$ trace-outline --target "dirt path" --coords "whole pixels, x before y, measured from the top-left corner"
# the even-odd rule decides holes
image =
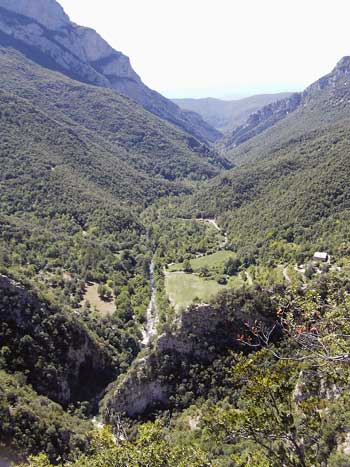
[[[291,283],[292,281],[288,273],[288,266],[287,266],[283,268],[283,275],[285,279],[288,283]]]
[[[253,280],[249,272],[247,271],[245,271],[246,276],[248,283],[249,286],[252,286],[253,284]]]
[[[214,226],[216,230],[224,235],[224,239],[221,243],[220,245],[220,249],[224,249],[225,247],[228,243],[228,238],[227,233],[222,231],[222,229],[217,223],[215,219],[203,218],[205,219],[200,219],[201,221],[206,222]]]
[[[211,224],[220,232],[221,232],[221,228],[218,225],[215,219],[204,219],[204,221],[206,221]]]

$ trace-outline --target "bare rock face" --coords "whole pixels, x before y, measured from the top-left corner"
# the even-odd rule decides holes
[[[60,5],[54,0],[0,0],[0,8],[4,8],[0,17],[0,30],[5,36],[1,41],[7,45],[12,45],[42,65],[62,72],[73,78],[89,83],[106,87],[113,87],[112,82],[121,79],[126,79],[141,83],[140,79],[131,66],[128,58],[119,52],[114,51],[93,29],[80,27],[70,22]]]
[[[39,22],[47,28],[52,30],[56,30],[67,25],[69,23],[69,19],[60,5],[55,0],[37,0],[33,1],[25,0],[1,0],[0,5],[1,7],[27,17],[34,19]]]
[[[171,386],[159,380],[155,377],[150,378],[148,369],[151,362],[148,357],[137,360],[134,364],[132,368],[126,376],[122,377],[107,399],[104,410],[104,417],[105,421],[113,425],[114,420],[123,414],[133,417],[158,408],[166,406],[171,390]]]
[[[259,318],[268,324],[272,323],[272,317],[265,317],[257,310],[248,317],[238,302],[236,312],[230,317],[221,308],[205,304],[189,306],[178,319],[172,332],[167,332],[158,337],[153,350],[145,357],[136,361],[127,374],[114,384],[106,397],[104,415],[106,421],[112,424],[121,414],[126,414],[131,417],[149,413],[158,408],[172,408],[172,399],[176,395],[178,386],[185,379],[190,378],[190,369],[192,364],[206,368],[228,350],[247,351],[237,338],[238,334],[245,332],[246,327],[244,323],[254,324]]]
[[[296,93],[287,98],[268,105],[250,115],[246,123],[238,127],[227,137],[226,144],[226,148],[229,149],[233,148],[241,144],[266,130],[298,108],[301,102],[302,95],[300,93]]]
[[[105,405],[104,416],[106,421],[113,424],[114,417],[123,414],[133,417],[156,409],[160,407],[164,408],[169,406],[169,398],[174,392],[174,386],[156,369],[164,366],[164,358],[168,360],[166,372],[177,371],[177,367],[181,361],[188,359],[195,359],[200,362],[209,363],[215,359],[215,353],[208,350],[206,339],[208,332],[213,333],[221,319],[209,305],[201,305],[187,309],[177,323],[177,329],[172,333],[166,333],[159,336],[151,353],[147,356],[136,361],[128,373],[119,380],[110,392]]]
[[[111,88],[133,99],[149,111],[170,122],[204,142],[217,140],[221,136],[219,132],[203,121],[198,114],[183,111],[175,104],[143,84],[140,78],[131,66],[129,58],[114,49],[93,29],[81,27],[71,22],[60,5],[54,0],[0,0],[0,45],[11,47],[15,48],[40,65],[61,72],[74,79],[90,84]]]

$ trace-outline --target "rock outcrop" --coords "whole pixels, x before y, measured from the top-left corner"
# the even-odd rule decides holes
[[[245,300],[253,305],[251,312],[247,312],[243,301],[238,300],[232,303],[229,297],[223,306],[219,306],[203,304],[190,306],[177,320],[174,324],[174,329],[159,336],[154,347],[147,356],[136,361],[127,374],[114,384],[110,389],[105,400],[104,414],[106,421],[113,424],[113,420],[123,414],[132,417],[150,413],[159,408],[167,408],[172,407],[180,385],[191,378],[191,366],[206,368],[229,351],[248,351],[247,347],[239,341],[238,336],[245,334],[249,336],[248,325],[252,326],[258,321],[272,328],[274,321],[274,315],[273,306],[268,305],[265,313],[258,304],[254,310],[254,298],[248,294]]]
[[[201,305],[188,308],[177,321],[175,330],[161,335],[157,340],[154,348],[149,355],[136,361],[128,373],[120,379],[110,391],[107,399],[104,413],[106,421],[113,422],[114,415],[125,414],[131,417],[169,406],[169,398],[174,392],[174,381],[170,382],[163,373],[177,370],[179,362],[188,359],[208,364],[215,359],[215,349],[209,350],[210,335],[214,336],[215,332],[221,321],[219,314],[209,305]],[[164,369],[164,357],[167,361],[168,368]],[[159,367],[163,367],[159,372]]]
[[[0,275],[0,347],[4,356],[6,367],[11,371],[26,371],[28,383],[32,385],[36,391],[64,405],[77,400],[85,400],[95,396],[104,387],[110,382],[114,374],[112,363],[107,351],[93,339],[84,327],[78,321],[54,308],[34,293],[22,285],[5,276]]]
[[[345,56],[340,60],[332,71],[312,84],[304,91],[303,96],[303,100],[305,101],[316,93],[322,90],[328,86],[336,86],[339,80],[346,76],[350,77],[350,56]]]
[[[76,80],[95,85],[111,88],[131,98],[140,104],[147,110],[168,121],[194,136],[202,141],[215,141],[221,136],[219,132],[206,123],[199,115],[191,112],[182,111],[178,106],[143,84],[140,78],[133,69],[128,58],[120,52],[116,51],[95,31],[89,28],[81,27],[71,22],[60,5],[54,0],[0,0],[0,44],[18,49],[29,58],[42,66],[59,71]]]
[[[245,142],[269,128],[298,108],[301,102],[302,95],[299,93],[295,93],[289,97],[266,106],[249,116],[246,123],[236,128],[226,137],[225,144],[226,149],[231,149]]]

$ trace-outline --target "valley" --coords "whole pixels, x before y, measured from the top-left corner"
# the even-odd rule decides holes
[[[19,467],[348,467],[350,326],[350,57],[342,58],[330,73],[298,93],[253,96],[241,102],[223,103],[211,99],[177,104],[147,87],[131,66],[128,56],[114,49],[93,30],[73,23],[56,0],[0,0],[0,467],[9,467],[4,454],[12,453]]]

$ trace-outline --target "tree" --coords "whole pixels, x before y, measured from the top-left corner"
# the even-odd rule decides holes
[[[112,292],[111,288],[106,285],[102,284],[99,284],[98,289],[98,293],[101,299],[105,301],[110,301],[112,298]]]
[[[88,455],[83,455],[74,463],[69,463],[69,467],[133,467],[137,466],[142,467],[210,467],[211,465],[201,450],[195,447],[185,447],[172,442],[167,436],[160,423],[147,423],[139,427],[138,437],[135,442],[121,441],[115,443],[111,434],[107,429],[100,430],[95,432],[92,441]],[[51,467],[50,465],[40,464],[34,464],[29,467]]]
[[[227,278],[223,275],[221,275],[217,277],[217,283],[221,285],[226,285],[227,283]]]
[[[191,264],[189,260],[187,259],[186,259],[183,264],[183,266],[184,272],[188,273],[192,273],[193,271],[192,265]]]
[[[37,456],[30,456],[28,460],[29,464],[22,464],[17,467],[54,467],[50,462],[46,454],[43,453]],[[57,466],[55,467],[59,467],[61,466]]]
[[[239,269],[241,265],[241,261],[237,258],[232,258],[232,257],[227,260],[226,261],[224,267],[224,274],[226,274],[230,276],[236,275],[239,271]]]
[[[209,277],[210,273],[208,268],[205,266],[204,266],[200,268],[199,275],[201,277]]]
[[[243,359],[234,369],[233,385],[242,385],[240,389],[240,397],[235,406],[219,405],[213,407],[206,415],[205,422],[214,435],[220,439],[233,444],[248,443],[249,448],[234,457],[238,466],[271,467],[308,467],[312,465],[320,466],[328,456],[333,446],[324,446],[324,434],[335,421],[331,412],[322,411],[323,405],[322,401],[310,394],[297,403],[294,399],[294,391],[297,384],[300,371],[300,364],[296,362],[279,361],[271,362],[271,357],[266,350],[262,350],[249,359]],[[258,459],[258,463],[252,463],[252,458]]]

